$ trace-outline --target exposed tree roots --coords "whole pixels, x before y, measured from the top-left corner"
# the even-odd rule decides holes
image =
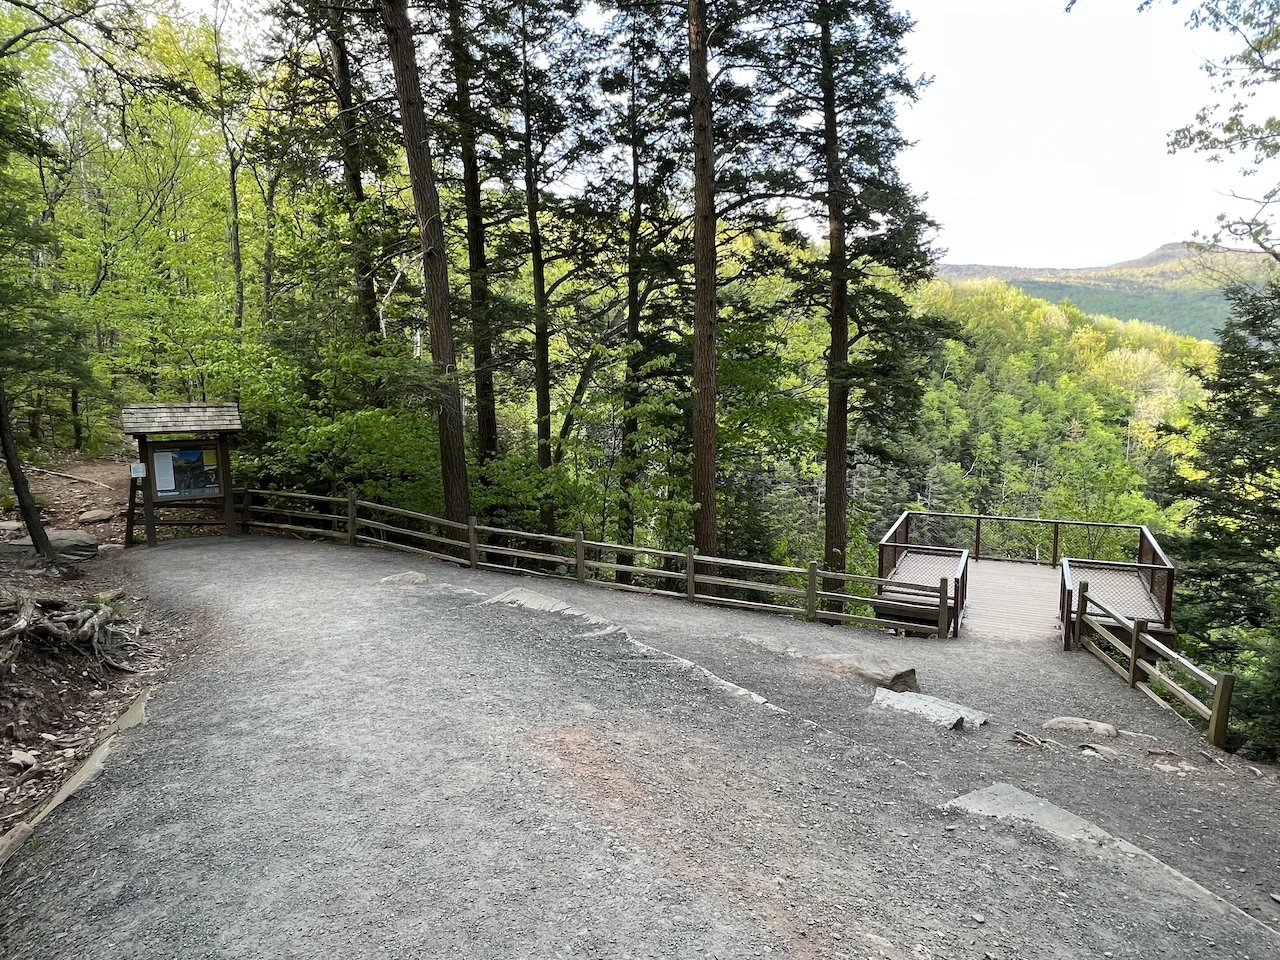
[[[121,619],[112,603],[119,598],[119,593],[76,600],[24,595],[0,588],[0,681],[11,674],[25,646],[42,647],[47,652],[75,653],[118,671],[133,673],[137,670],[122,660],[138,643],[140,628]]]

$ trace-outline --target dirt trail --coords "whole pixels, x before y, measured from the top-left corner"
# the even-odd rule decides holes
[[[988,958],[1277,956],[1280,942],[1262,926],[1209,902],[1189,900],[1144,861],[1057,839],[1025,825],[984,820],[943,807],[953,796],[1003,779],[1040,794],[1149,849],[1259,916],[1276,882],[1275,838],[1255,829],[1250,850],[1228,860],[1219,847],[1273,810],[1275,783],[1199,761],[1185,778],[1158,775],[1145,751],[1148,743],[1192,756],[1195,741],[1156,708],[1089,675],[1088,660],[1070,661],[1090,682],[1063,679],[1040,701],[1013,685],[1028,663],[1057,678],[1075,677],[1049,656],[1005,656],[1005,686],[979,682],[977,665],[946,672],[948,659],[922,644],[889,645],[871,635],[444,567],[376,551],[252,538],[179,542],[126,557],[156,605],[211,619],[223,642],[153,696],[150,723],[128,733],[100,780],[61,810],[13,863],[0,891],[0,942],[8,954],[30,957],[375,957],[799,957]],[[998,718],[977,733],[954,734],[870,706],[872,690],[812,658],[831,649],[918,660],[926,691],[971,698]],[[1008,732],[1068,705],[1157,739],[1125,738],[1118,758],[1090,760],[1071,742],[1040,752],[1009,745]],[[687,658],[776,702],[786,714],[729,694],[704,674],[596,622],[478,602],[518,584],[552,594],[625,625],[637,640]],[[413,568],[432,580],[421,586],[382,586],[379,578]]]

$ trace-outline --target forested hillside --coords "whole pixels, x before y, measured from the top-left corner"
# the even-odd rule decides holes
[[[971,264],[942,264],[938,275],[956,280],[993,278],[1008,281],[1030,294],[1057,303],[1067,300],[1086,312],[1122,318],[1142,320],[1203,339],[1215,339],[1230,307],[1222,291],[1232,283],[1256,281],[1266,276],[1272,261],[1262,252],[1170,243],[1140,258],[1103,267],[1074,269],[1041,269]]]
[[[886,0],[818,0],[784,7],[691,0],[688,9],[624,5],[598,8],[520,0],[484,6],[383,0],[377,11],[287,1],[196,16],[168,4],[36,7],[0,1],[0,157],[7,201],[0,266],[0,426],[10,467],[66,449],[92,454],[121,450],[120,406],[151,400],[237,400],[246,424],[233,465],[238,481],[325,493],[356,489],[363,497],[464,521],[472,513],[495,525],[550,532],[580,529],[598,539],[758,560],[821,562],[826,570],[873,569],[872,543],[904,506],[1141,522],[1176,531],[1196,494],[1177,485],[1203,469],[1187,459],[1209,426],[1194,417],[1215,347],[1151,324],[1119,321],[1044,301],[998,281],[933,281],[936,230],[920,192],[898,176],[897,108],[917,95],[901,42],[912,24]]]
[[[695,159],[683,131],[678,25],[623,8],[595,35],[567,11],[515,6],[516,26],[468,20],[462,10],[443,9],[427,97],[447,255],[448,314],[435,347],[409,167],[401,150],[393,78],[375,21],[294,7],[273,10],[273,34],[261,44],[224,22],[160,14],[125,22],[132,44],[87,34],[112,60],[108,70],[84,47],[41,42],[11,56],[11,98],[25,98],[33,142],[12,161],[46,234],[33,259],[54,314],[78,330],[85,370],[54,354],[9,387],[24,443],[98,451],[118,446],[118,407],[133,400],[239,400],[247,426],[234,464],[240,480],[320,492],[346,491],[437,514],[447,512],[439,397],[459,396],[471,511],[495,523],[526,529],[583,529],[595,538],[679,548],[694,538],[698,376],[697,255],[689,196]],[[1149,325],[1119,323],[1039,301],[999,283],[919,285],[929,270],[928,221],[894,171],[893,100],[912,93],[903,73],[886,72],[877,98],[847,102],[835,119],[874,122],[875,137],[826,173],[859,177],[875,196],[825,218],[846,232],[842,254],[791,225],[757,193],[786,191],[817,216],[827,207],[826,181],[785,175],[786,161],[823,143],[803,103],[766,113],[731,84],[720,91],[725,132],[749,131],[770,149],[724,154],[719,163],[714,392],[715,538],[720,552],[751,559],[825,559],[835,567],[865,565],[865,544],[905,505],[1160,523],[1158,424],[1179,420],[1198,393],[1186,369],[1211,361],[1211,347]],[[836,9],[845,46],[873,34],[880,44],[867,63],[850,61],[838,79],[852,92],[862,73],[900,64],[901,17],[860,6]],[[766,88],[805,90],[809,54],[802,37],[780,37]],[[842,562],[843,543],[823,525],[835,500],[858,558]],[[847,362],[832,355],[833,328],[849,343]],[[442,338],[458,365],[431,363]],[[758,41],[741,33],[742,55],[762,56]],[[829,409],[849,407],[847,439]],[[833,308],[832,277],[846,286]]]

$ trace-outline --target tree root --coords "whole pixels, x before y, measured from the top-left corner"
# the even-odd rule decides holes
[[[73,652],[119,672],[136,673],[136,669],[122,661],[128,650],[136,647],[140,628],[128,625],[106,600],[114,597],[94,597],[84,600],[20,595],[0,588],[0,681],[14,672],[18,658],[25,646],[40,647],[53,652]]]

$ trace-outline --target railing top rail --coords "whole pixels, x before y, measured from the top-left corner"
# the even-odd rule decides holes
[[[1060,563],[1062,574],[1062,581],[1067,590],[1074,592],[1073,582],[1070,565],[1070,558],[1063,557]]]
[[[890,539],[913,512],[909,510],[904,510],[899,516],[879,542],[881,546],[886,545],[891,542]]]
[[[377,503],[372,501],[358,499],[354,502],[359,507],[386,513],[436,524],[449,529],[464,531],[468,530],[468,525],[419,512]]]
[[[1118,561],[1098,560],[1078,557],[1074,558],[1063,558],[1064,561],[1069,560],[1082,569],[1100,569],[1151,570],[1163,571],[1172,569],[1172,565]]]
[[[1196,664],[1163,642],[1151,635],[1144,633],[1142,637],[1143,645],[1156,652],[1167,659],[1177,664],[1211,690],[1216,688],[1218,682],[1216,678],[1209,674]]]
[[[1081,520],[1075,520],[1035,517],[1022,517],[1002,515],[989,515],[983,514],[909,510],[904,512],[915,516],[992,521],[1021,522],[1044,524],[1055,524],[1063,526],[1077,526],[1135,530],[1143,530],[1142,524],[1121,523]]]
[[[1134,628],[1135,622],[1131,619],[1117,612],[1113,609],[1099,600],[1090,593],[1086,593],[1086,613],[1088,613],[1088,608],[1093,607],[1110,618],[1118,624],[1124,627],[1131,632]]]
[[[1141,528],[1142,533],[1151,545],[1154,552],[1166,567],[1173,567],[1172,563],[1168,558],[1160,544],[1147,526],[1143,525]]]
[[[249,494],[260,495],[327,503],[347,503],[347,497],[338,497],[318,495],[291,491],[261,489],[257,488],[247,488],[245,492]]]
[[[954,574],[955,579],[961,579],[965,574],[970,555],[968,550],[966,549],[960,551]]]

